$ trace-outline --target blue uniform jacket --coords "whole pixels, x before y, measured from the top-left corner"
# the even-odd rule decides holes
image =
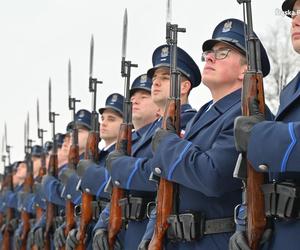
[[[65,205],[65,201],[61,196],[63,188],[63,186],[61,182],[56,178],[52,176],[48,175],[43,176],[42,185],[43,192],[46,198],[46,200],[60,206],[64,207]],[[66,166],[67,168],[67,164],[66,164],[59,168],[59,172],[63,170]]]
[[[300,90],[299,86],[300,82],[300,73],[282,90],[280,97],[280,106],[274,121],[269,122],[265,121],[254,126],[250,138],[248,148],[248,158],[257,171],[262,171],[257,167],[261,164],[266,164],[269,168],[269,177],[271,182],[274,178],[276,181],[287,180],[293,180],[300,185],[300,158],[299,154],[300,150]],[[278,250],[287,248],[287,241],[291,250],[299,249],[300,221],[296,220],[285,221],[275,220],[275,226],[274,235],[268,249]]]
[[[61,197],[65,200],[66,199],[71,199],[72,203],[75,205],[76,205],[80,204],[81,200],[81,193],[78,189],[77,187],[80,180],[79,176],[78,176],[76,171],[73,171],[71,170],[73,173],[73,174],[69,176],[66,183],[59,182],[62,187]],[[71,171],[66,167],[60,171],[59,178],[61,181],[61,175],[63,175],[64,171]],[[84,154],[81,154],[79,157],[80,160],[84,159]]]
[[[34,194],[35,192],[34,205],[32,206],[37,207],[41,207],[44,211],[46,208],[46,198],[43,192],[41,183],[39,182],[35,182],[34,186],[35,189]]]
[[[179,212],[194,211],[203,213],[207,219],[211,219],[229,217],[233,217],[233,213],[235,205],[239,204],[241,199],[241,182],[233,178],[233,171],[238,155],[234,144],[233,129],[234,119],[241,114],[241,90],[237,90],[221,99],[210,107],[211,102],[205,105],[199,110],[194,118],[187,126],[184,139],[179,138],[176,134],[169,134],[159,145],[153,159],[153,172],[158,174],[157,167],[161,172],[160,176],[179,184],[178,198],[179,208]],[[188,243],[181,242],[172,244],[170,242],[167,249],[228,249],[228,244],[231,233],[205,235],[202,239]]]
[[[149,181],[149,179],[151,172],[151,161],[152,157],[151,142],[153,135],[156,129],[161,126],[161,119],[160,119],[136,131],[137,139],[139,140],[132,145],[132,157],[127,156],[121,157],[113,161],[111,175],[113,183],[120,183],[119,186],[127,190],[129,195],[146,198],[154,201],[156,194],[156,183]],[[146,229],[148,219],[140,221],[129,221],[124,237],[124,249],[137,249],[140,242]],[[181,105],[181,128],[184,129],[188,121],[192,119],[196,112],[189,104]]]
[[[156,192],[156,183],[148,180],[152,172],[152,158],[151,141],[155,131],[159,127],[161,127],[161,119],[158,120],[140,129],[142,131],[137,131],[139,141],[132,146],[132,157],[126,156],[120,157],[112,162],[112,167],[111,176],[114,183],[117,181],[120,187],[126,189],[143,191],[147,191]],[[185,104],[181,106],[181,129],[185,130],[187,124],[194,116],[196,112],[189,104]]]
[[[115,149],[115,145],[111,145],[107,150],[101,150],[99,156],[99,163],[95,163],[88,167],[81,179],[81,189],[84,190],[89,190],[90,193],[98,198],[104,198],[109,199],[109,195],[103,191],[109,179],[109,174],[105,168],[105,162],[107,155]]]

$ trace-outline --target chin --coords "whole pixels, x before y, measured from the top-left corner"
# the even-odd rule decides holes
[[[293,47],[296,52],[300,54],[300,40],[296,40],[298,41],[293,41]]]

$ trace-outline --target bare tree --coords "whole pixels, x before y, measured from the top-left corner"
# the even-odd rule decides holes
[[[274,26],[270,27],[268,32],[262,39],[267,51],[270,60],[271,68],[270,74],[265,78],[264,83],[266,102],[274,114],[277,110],[279,105],[279,96],[281,91],[284,87],[299,70],[300,63],[299,62],[299,56],[294,51],[292,47],[290,36],[290,24],[286,18],[279,17]]]

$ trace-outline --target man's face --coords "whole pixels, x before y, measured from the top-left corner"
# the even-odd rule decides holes
[[[71,136],[69,132],[64,138],[64,140],[61,148],[60,151],[65,152],[63,153],[68,154],[71,144],[72,140],[71,142]]]
[[[67,162],[68,158],[69,151],[71,143],[71,139],[70,134],[67,134],[64,138],[64,140],[61,148],[58,149],[57,153],[58,161],[58,165],[61,166],[65,163]]]
[[[109,144],[117,140],[118,135],[120,128],[120,126],[123,120],[120,115],[118,115],[115,111],[108,109],[104,110],[104,111],[101,116],[100,129],[100,136],[105,142]]]
[[[27,171],[27,167],[26,163],[22,162],[23,163],[20,163],[17,169],[13,179],[15,185],[18,184],[22,183],[25,180]]]
[[[233,48],[224,43],[219,42],[212,49],[213,51],[226,49],[230,49],[226,57],[220,60],[216,59],[214,53],[207,54],[205,61],[205,65],[202,74],[202,80],[205,85],[212,90],[218,88],[223,88],[227,86],[231,86],[239,80],[241,80],[243,72],[246,70],[246,65],[241,65],[242,55],[237,51]]]
[[[138,90],[134,92],[135,93],[131,96],[132,108],[132,118],[134,123],[136,121],[143,124],[144,126],[152,122],[156,119],[158,110],[158,108],[151,97],[151,95],[148,91],[142,90]]]
[[[292,20],[291,35],[292,44],[294,49],[297,53],[300,53],[300,0],[297,0],[295,4],[293,9],[294,11],[294,13],[299,13],[296,15],[292,16]]]
[[[89,130],[88,130],[84,128],[79,128],[78,131],[78,141],[79,151],[85,150],[89,134]]]
[[[35,178],[38,174],[41,167],[41,157],[37,157],[33,156],[30,158],[32,159],[33,167],[33,172]]]
[[[151,90],[151,96],[153,100],[157,105],[161,107],[164,106],[169,95],[170,91],[170,72],[169,68],[165,67],[162,67],[155,70],[152,80],[153,82]]]

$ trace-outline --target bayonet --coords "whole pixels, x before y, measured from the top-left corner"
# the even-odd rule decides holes
[[[52,100],[51,93],[52,92],[51,87],[51,78],[49,78],[49,82],[48,93],[48,101],[49,107],[48,105],[49,109],[49,121],[51,124],[52,120],[51,113],[52,115],[51,104]]]
[[[43,133],[48,131],[42,129],[41,127],[40,129],[40,118],[39,105],[39,101],[37,98],[37,125],[38,129],[37,130],[38,134],[38,138],[41,139],[41,145],[43,148]]]
[[[72,114],[73,126],[74,126],[72,135],[73,133],[72,139],[73,137],[73,143],[78,144],[78,137],[77,132],[78,132],[75,128],[76,124],[75,123],[76,105],[76,102],[80,102],[80,100],[73,97],[72,96],[72,90],[71,73],[71,62],[69,58],[68,67],[68,98],[69,110],[73,111],[72,112]],[[93,42],[91,44],[93,47]],[[93,57],[93,55],[90,56]],[[92,67],[92,65],[89,66]],[[75,134],[74,132],[75,130]]]
[[[5,137],[6,136],[2,135],[2,150],[1,148],[2,152],[2,158],[1,158],[5,168],[6,162],[5,147]]]
[[[172,5],[172,0],[167,0],[167,10],[166,19],[166,23],[171,23],[172,21],[172,7],[171,9]]]
[[[49,122],[52,123],[52,129],[53,145],[53,154],[56,154],[57,152],[57,144],[55,138],[55,116],[56,116],[60,115],[52,111],[51,109],[52,99],[52,89],[51,78],[49,78],[49,109]]]
[[[11,164],[10,157],[10,152],[11,146],[8,145],[7,136],[7,126],[5,121],[5,142],[6,146],[5,147],[7,155],[8,161],[9,166]]]
[[[98,116],[95,115],[97,114],[96,107],[97,103],[96,99],[97,93],[97,84],[101,84],[103,83],[102,81],[98,81],[97,78],[93,78],[93,65],[94,47],[94,39],[92,34],[91,38],[90,47],[90,59],[89,86],[89,90],[92,94],[92,131],[97,131],[98,129]]]
[[[39,101],[37,98],[37,121],[38,133],[38,137],[39,135],[40,124],[39,109]]]
[[[128,25],[127,8],[126,8],[124,13],[123,20],[123,28],[122,45],[122,60],[124,57],[124,61],[126,57],[127,39],[127,35]]]
[[[89,72],[89,77],[92,78],[93,76],[93,64],[94,48],[94,39],[92,34],[90,44],[90,57]]]

